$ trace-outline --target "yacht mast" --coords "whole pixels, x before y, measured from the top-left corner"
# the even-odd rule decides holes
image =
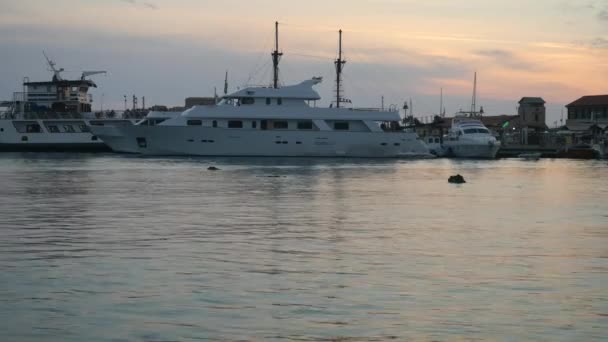
[[[474,74],[474,84],[472,100],[471,111],[471,116],[474,116],[476,112],[476,90],[477,80],[476,71]]]
[[[281,52],[279,52],[279,45],[278,41],[279,37],[278,32],[278,22],[279,21],[275,22],[275,49],[272,53],[273,69],[273,88],[277,89],[278,87],[279,70],[278,67],[280,59],[280,57],[284,54]]]
[[[227,95],[228,89],[228,72],[226,69],[225,78],[224,87],[223,91],[224,95]]]
[[[440,107],[439,116],[443,116],[443,90],[444,89],[440,88]]]
[[[343,91],[341,88],[341,76],[344,65],[346,61],[342,59],[342,30],[339,30],[339,44],[338,57],[335,61],[336,73],[336,107],[339,108],[342,101],[342,96],[341,92]]]

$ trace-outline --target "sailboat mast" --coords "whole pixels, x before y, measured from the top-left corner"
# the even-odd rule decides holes
[[[272,53],[273,69],[273,88],[277,89],[278,87],[279,70],[278,67],[280,59],[280,57],[284,54],[281,52],[279,52],[279,45],[278,41],[279,37],[278,30],[278,22],[279,21],[275,22],[275,49]]]
[[[342,59],[342,30],[339,30],[339,42],[338,59],[335,60],[336,74],[336,107],[339,108],[342,101],[341,91],[341,76],[344,64],[347,62]]]
[[[472,100],[471,111],[471,116],[475,115],[476,111],[476,90],[477,80],[476,71],[474,74],[474,83]]]

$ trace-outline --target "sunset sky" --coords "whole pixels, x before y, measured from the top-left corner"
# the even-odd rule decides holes
[[[109,74],[94,77],[100,88],[95,90],[95,109],[100,109],[102,93],[104,108],[122,109],[122,94],[146,96],[146,104],[183,105],[184,98],[190,96],[212,96],[215,87],[222,91],[225,70],[229,71],[230,91],[247,84],[269,84],[271,77],[270,53],[273,41],[274,21],[280,21],[280,43],[284,56],[281,62],[281,82],[289,85],[314,76],[324,76],[324,83],[317,89],[328,105],[332,92],[334,73],[332,59],[336,57],[338,29],[344,30],[344,53],[347,60],[344,85],[347,97],[357,106],[379,106],[382,94],[386,104],[400,104],[412,97],[416,116],[428,116],[439,111],[439,92],[442,87],[448,115],[470,107],[473,73],[478,72],[478,101],[488,115],[513,114],[520,98],[524,96],[542,96],[548,103],[548,126],[559,120],[562,106],[583,95],[608,94],[608,0],[318,0],[297,1],[245,0],[22,0],[16,1],[0,0],[0,99],[10,99],[12,92],[20,90],[23,76],[29,76],[31,80],[44,80],[50,77],[42,54],[43,50],[67,71],[65,77],[78,77],[81,70],[107,70]]]

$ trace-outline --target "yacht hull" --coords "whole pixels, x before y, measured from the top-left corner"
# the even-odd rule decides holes
[[[116,152],[136,153],[150,155],[234,156],[274,156],[307,157],[421,157],[429,156],[428,149],[415,133],[405,132],[340,132],[273,130],[254,130],[217,128],[194,126],[144,126],[136,125],[120,127],[91,127],[92,132],[99,137]]]
[[[444,145],[443,147],[446,157],[459,158],[470,158],[491,159],[495,159],[499,149],[500,149],[500,145],[496,144],[495,145],[483,144],[456,144],[452,145]]]

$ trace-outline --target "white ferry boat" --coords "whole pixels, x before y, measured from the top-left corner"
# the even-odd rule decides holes
[[[354,157],[407,157],[430,156],[428,149],[415,132],[406,131],[399,125],[400,117],[398,111],[387,111],[372,109],[341,108],[341,103],[347,103],[342,97],[340,88],[341,82],[340,76],[344,61],[341,56],[341,48],[336,64],[337,84],[335,106],[321,108],[311,105],[321,98],[312,87],[321,82],[322,78],[313,78],[295,85],[278,87],[278,60],[280,56],[277,43],[273,56],[274,74],[272,87],[248,87],[225,96],[219,104],[212,106],[196,106],[175,117],[150,125],[141,123],[131,126],[91,126],[91,130],[115,151],[155,155],[245,156]]]
[[[43,82],[30,82],[28,78],[23,79],[23,92],[14,92],[12,101],[4,101],[0,105],[0,151],[98,151],[109,150],[107,146],[96,136],[91,133],[89,127],[97,125],[132,125],[135,120],[117,118],[99,115],[92,112],[92,95],[87,93],[90,87],[97,87],[95,83],[86,77],[104,72],[100,71],[83,71],[81,78],[76,80],[66,80],[61,77],[62,69],[55,68],[55,63],[47,58],[47,62],[54,73],[52,80]]]

